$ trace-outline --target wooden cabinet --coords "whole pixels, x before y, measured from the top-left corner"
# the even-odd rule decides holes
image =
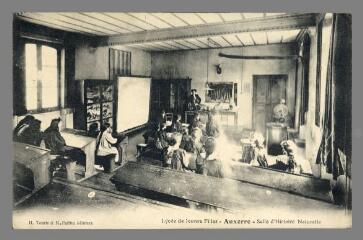
[[[85,130],[91,134],[95,132],[100,130],[100,126],[104,123],[107,122],[114,126],[115,104],[114,82],[106,80],[85,80],[83,84],[79,84],[81,99],[80,103],[75,106],[75,128],[81,130]]]
[[[152,121],[156,121],[162,109],[163,110],[175,114],[181,114],[183,118],[185,113],[188,98],[191,88],[191,78],[186,78],[184,79],[152,79],[151,86],[150,109],[150,118]]]

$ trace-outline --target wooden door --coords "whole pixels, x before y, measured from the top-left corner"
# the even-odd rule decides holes
[[[265,136],[266,130],[266,123],[272,121],[273,111],[274,106],[278,104],[281,98],[286,99],[286,87],[287,75],[254,75],[253,78],[253,126],[254,130],[261,133]]]
[[[256,132],[261,132],[259,133],[265,134],[266,120],[266,110],[269,106],[268,107],[269,101],[268,102],[269,96],[269,82],[267,77],[261,76],[254,76],[254,89],[253,94],[254,94],[253,98],[254,102],[253,107],[253,127]]]

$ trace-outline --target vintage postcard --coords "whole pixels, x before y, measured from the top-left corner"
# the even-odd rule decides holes
[[[144,229],[301,228],[352,228],[351,150],[352,30],[352,18],[350,13],[204,12],[15,12],[13,19],[13,229]]]

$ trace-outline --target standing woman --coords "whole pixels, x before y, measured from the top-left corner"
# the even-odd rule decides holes
[[[119,162],[121,154],[119,152],[119,148],[115,145],[117,145],[118,139],[113,137],[112,134],[112,129],[110,124],[106,122],[103,126],[101,130],[101,131],[97,137],[96,142],[96,155],[99,156],[105,156],[113,154],[115,154],[115,163]]]

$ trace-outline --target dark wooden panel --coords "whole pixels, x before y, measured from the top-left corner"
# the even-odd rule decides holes
[[[264,134],[266,130],[266,123],[274,120],[272,118],[273,114],[273,109],[280,101],[280,99],[286,99],[286,91],[288,75],[254,75],[253,78],[254,89],[253,94],[253,125],[255,130]]]
[[[187,102],[190,92],[191,83],[191,79],[188,78],[184,79],[152,79],[151,85],[150,106],[150,121],[156,121],[160,115],[161,109],[171,113],[184,115],[184,112],[186,108]]]
[[[261,77],[257,77],[259,78],[255,78],[254,85],[254,110],[253,108],[254,116],[253,115],[254,126],[255,130],[263,134],[265,133],[266,119],[266,106],[268,103],[268,98],[269,82],[267,78]]]

